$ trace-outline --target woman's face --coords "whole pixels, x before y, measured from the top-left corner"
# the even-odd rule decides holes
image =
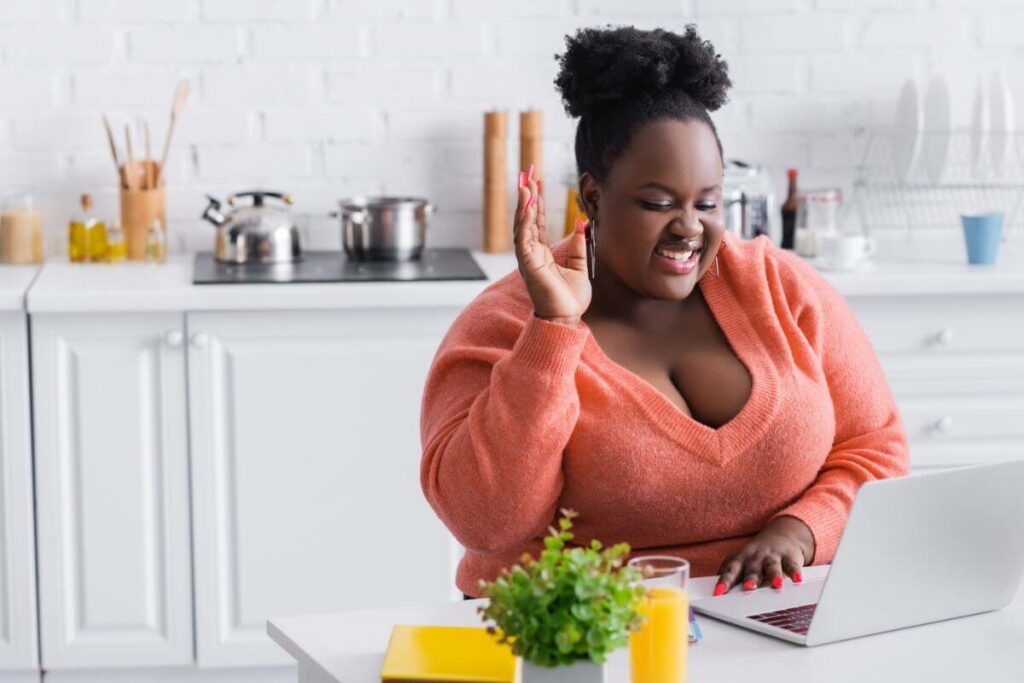
[[[647,124],[639,128],[629,146],[612,165],[601,184],[588,174],[581,177],[581,193],[592,216],[596,206],[597,224],[597,268],[613,275],[639,296],[680,301],[688,296],[714,259],[725,230],[722,206],[722,161],[714,134],[706,122],[665,120]]]

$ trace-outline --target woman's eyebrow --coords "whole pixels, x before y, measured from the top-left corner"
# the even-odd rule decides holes
[[[671,187],[655,181],[651,181],[640,185],[637,189],[651,188],[658,189],[666,192],[666,193],[675,195],[677,193]],[[721,188],[720,184],[716,183],[700,189],[700,193],[710,192]]]

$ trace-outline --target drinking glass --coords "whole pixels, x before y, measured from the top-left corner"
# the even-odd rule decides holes
[[[646,591],[640,610],[645,620],[640,630],[630,634],[631,683],[685,683],[689,634],[688,605],[686,587],[689,576],[689,564],[685,559],[669,556],[647,556],[630,559],[628,565],[639,569],[646,578],[641,581]]]

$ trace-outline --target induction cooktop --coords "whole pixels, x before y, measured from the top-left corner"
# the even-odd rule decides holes
[[[486,280],[486,275],[477,264],[467,248],[425,248],[419,260],[399,262],[349,260],[343,251],[308,251],[303,253],[301,260],[295,263],[269,265],[249,264],[244,265],[218,263],[210,252],[196,253],[193,275],[193,284],[309,283],[474,280]]]

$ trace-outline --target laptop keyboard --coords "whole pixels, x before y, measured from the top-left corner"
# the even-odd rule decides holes
[[[762,623],[774,626],[802,635],[807,635],[817,603],[752,615],[747,617]]]

